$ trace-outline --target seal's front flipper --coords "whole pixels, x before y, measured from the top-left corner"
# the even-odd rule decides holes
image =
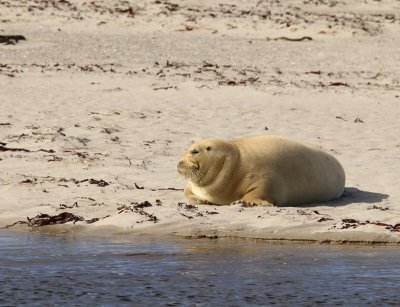
[[[218,205],[208,201],[198,198],[193,192],[190,185],[189,185],[185,188],[184,193],[185,197],[188,203],[190,204],[197,205],[201,204],[208,205]]]
[[[243,197],[243,199],[232,202],[231,205],[241,204],[243,208],[244,207],[250,207],[261,206],[274,207],[275,205],[265,200],[259,199],[253,199],[245,200]]]
[[[250,187],[248,191],[246,193],[238,202],[242,204],[243,207],[265,206],[271,207],[275,206],[274,202],[271,198],[266,196],[271,194],[269,191],[271,190],[271,186],[266,184],[262,184],[254,187]],[[271,200],[267,200],[267,198],[269,199]]]
[[[193,193],[189,184],[185,189],[184,191],[184,195],[188,203],[191,204],[196,205],[194,204],[199,204],[199,200]]]

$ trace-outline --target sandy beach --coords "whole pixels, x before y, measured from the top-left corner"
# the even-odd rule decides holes
[[[353,2],[331,0],[203,1],[136,1],[34,0],[0,1],[0,227],[23,230],[58,221],[73,229],[129,235],[140,234],[171,235],[190,237],[231,237],[328,242],[400,243],[400,24],[400,2],[392,0]],[[183,192],[185,181],[177,177],[176,165],[188,144],[205,137],[235,139],[246,135],[283,135],[303,142],[321,146],[341,161],[346,173],[346,188],[343,197],[331,202],[295,207],[190,206],[186,204]]]

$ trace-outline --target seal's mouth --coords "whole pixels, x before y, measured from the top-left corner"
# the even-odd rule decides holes
[[[178,163],[177,168],[178,173],[184,177],[184,178],[189,179],[195,182],[200,182],[203,176],[200,171],[200,166],[198,162],[196,161],[188,161],[184,159]]]

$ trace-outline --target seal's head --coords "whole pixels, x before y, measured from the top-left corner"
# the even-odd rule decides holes
[[[216,139],[203,139],[203,140],[196,142],[187,149],[183,157],[178,164],[177,167],[178,172],[184,177],[199,186],[204,186],[208,184],[216,178],[225,164],[226,160],[230,158],[229,152],[232,152],[231,144],[222,140]]]

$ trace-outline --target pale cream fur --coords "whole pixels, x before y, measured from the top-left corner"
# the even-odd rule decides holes
[[[330,200],[340,197],[343,193],[345,181],[345,173],[340,163],[333,156],[321,149],[279,136],[251,136],[232,141],[226,141],[218,139],[204,139],[190,146],[177,166],[178,172],[189,180],[185,190],[185,196],[190,204],[211,203],[217,205],[227,205],[237,201],[249,205],[275,205],[282,206],[321,202]]]

